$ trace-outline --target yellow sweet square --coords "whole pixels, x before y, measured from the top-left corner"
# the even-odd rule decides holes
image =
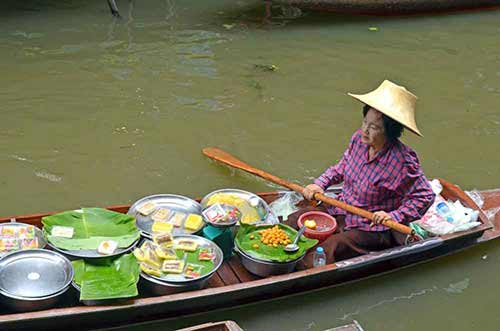
[[[201,216],[196,214],[189,214],[185,222],[185,223],[184,227],[189,230],[194,231],[199,230],[203,223],[203,220]]]

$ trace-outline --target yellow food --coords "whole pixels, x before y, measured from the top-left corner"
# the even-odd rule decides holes
[[[173,228],[173,224],[155,221],[152,226],[152,232],[157,233],[163,232],[166,233],[171,233]]]
[[[257,249],[259,249],[259,245],[258,244],[254,244],[253,243],[252,248]]]
[[[311,219],[307,219],[309,220],[305,220],[304,225],[305,226],[310,229],[314,230],[315,229],[317,225],[315,220]]]
[[[159,268],[155,266],[147,264],[148,263],[142,262],[140,264],[140,268],[143,272],[153,276],[161,277],[161,272]]]
[[[283,230],[277,225],[274,226],[265,230],[258,231],[261,236],[261,239],[260,239],[263,244],[274,247],[278,247],[280,245],[286,245],[292,242],[291,241],[290,239],[284,230]]]
[[[255,236],[253,234],[248,237],[252,240],[255,239]]]
[[[188,230],[194,231],[199,230],[203,223],[203,220],[201,216],[196,214],[189,214],[185,222],[185,223],[184,227]]]

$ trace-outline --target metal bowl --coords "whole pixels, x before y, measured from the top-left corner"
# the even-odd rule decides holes
[[[176,274],[169,274],[159,277],[148,275],[141,271],[141,276],[145,275],[148,278],[152,278],[157,280],[163,283],[171,284],[184,285],[189,285],[198,281],[210,278],[217,270],[222,264],[223,260],[223,254],[221,249],[213,242],[205,238],[199,236],[191,235],[183,235],[179,236],[174,236],[174,241],[180,239],[188,239],[196,241],[198,243],[198,247],[203,248],[212,248],[215,253],[214,268],[208,273],[198,278],[194,279],[190,279],[186,278],[182,275]]]
[[[66,292],[73,278],[73,268],[69,260],[59,253],[42,249],[32,249],[11,253],[0,259],[0,293],[4,298],[5,303],[16,311],[29,311],[46,309],[54,305],[62,294]]]
[[[304,258],[305,253],[300,257],[294,260],[286,262],[274,262],[257,259],[248,255],[243,252],[235,245],[234,250],[239,257],[243,265],[249,272],[253,274],[261,277],[265,277],[273,275],[277,275],[289,273],[295,270],[296,264]]]
[[[202,289],[211,276],[204,277],[199,279],[187,282],[181,283],[174,283],[163,281],[153,277],[141,272],[140,277],[140,283],[143,288],[151,294],[160,296],[163,295],[167,295],[182,292]]]
[[[199,203],[187,197],[173,194],[159,194],[142,198],[134,203],[128,210],[127,214],[135,217],[137,226],[141,232],[141,235],[150,239],[152,238],[152,230],[153,220],[151,219],[151,215],[145,216],[139,213],[136,208],[144,203],[149,202],[154,203],[157,207],[161,207],[169,209],[173,211],[177,211],[188,214],[196,214],[201,215],[202,208]],[[174,227],[173,231],[173,235],[193,234],[199,232],[202,228],[204,223],[200,228],[194,231],[189,231],[180,226],[180,228]]]
[[[47,245],[47,241],[44,235],[43,234],[42,230],[35,226],[29,224],[17,222],[8,222],[0,224],[0,228],[9,226],[10,228],[11,226],[18,227],[33,227],[35,230],[35,237],[37,238],[38,242],[38,247],[36,248],[43,248]],[[0,257],[4,256],[10,252],[0,252]]]

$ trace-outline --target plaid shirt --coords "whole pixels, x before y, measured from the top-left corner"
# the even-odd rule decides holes
[[[314,183],[325,189],[331,185],[344,182],[342,191],[337,198],[346,203],[372,212],[379,211],[387,211],[394,221],[405,223],[421,218],[434,201],[435,195],[421,169],[416,153],[410,148],[398,140],[387,144],[369,162],[369,146],[361,142],[361,132],[359,129],[352,137],[348,148],[339,163],[328,168]],[[356,228],[366,231],[384,231],[389,229],[381,224],[370,227],[370,221],[357,215],[348,213],[338,208],[330,206],[328,210],[331,215],[345,215],[346,228]]]

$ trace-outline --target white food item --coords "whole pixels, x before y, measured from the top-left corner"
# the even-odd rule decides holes
[[[73,227],[59,226],[54,226],[51,231],[51,235],[57,237],[72,238],[74,234],[74,229]]]
[[[114,253],[117,248],[118,244],[116,241],[110,240],[105,240],[100,243],[97,250],[99,254],[106,255],[110,255]]]

